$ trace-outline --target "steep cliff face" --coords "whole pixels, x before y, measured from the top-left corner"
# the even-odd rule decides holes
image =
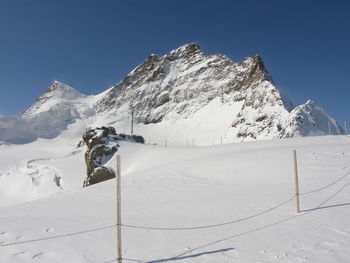
[[[196,44],[189,44],[174,50],[162,57],[153,54],[142,64],[133,71],[123,80],[114,87],[97,105],[98,112],[133,107],[138,122],[146,123],[155,123],[165,120],[187,119],[214,99],[218,98],[224,103],[235,103],[244,101],[243,108],[252,107],[256,109],[263,107],[264,102],[279,106],[289,112],[292,108],[291,103],[280,95],[279,91],[274,88],[271,77],[265,69],[262,59],[258,56],[247,58],[241,63],[235,63],[222,55],[206,56]],[[233,122],[236,116],[232,116]]]
[[[164,135],[181,137],[181,141],[188,138],[188,133],[209,142],[211,137],[229,136],[231,141],[280,138],[324,134],[342,134],[343,131],[339,124],[335,121],[319,107],[310,102],[295,108],[291,102],[277,89],[260,56],[248,57],[241,62],[234,62],[223,55],[206,55],[197,44],[192,43],[174,50],[163,56],[152,54],[121,81],[110,89],[96,96],[85,96],[65,84],[54,81],[43,95],[21,115],[15,118],[0,118],[0,140],[25,142],[27,138],[53,138],[79,119],[89,121],[89,126],[114,125],[124,130],[133,111],[135,124],[140,126],[140,134],[144,131],[155,136]]]
[[[189,119],[215,99],[219,99],[222,104],[227,104],[236,109],[230,117],[232,131],[241,139],[274,138],[280,131],[283,120],[294,107],[274,86],[272,78],[266,69],[260,56],[248,57],[242,62],[236,64],[223,55],[216,55],[206,56],[196,44],[189,44],[174,50],[162,57],[153,54],[142,64],[134,70],[123,80],[114,87],[97,105],[98,112],[119,109],[122,115],[127,115],[127,111],[134,109],[136,120],[141,123],[157,123],[163,121],[175,121],[181,119]]]

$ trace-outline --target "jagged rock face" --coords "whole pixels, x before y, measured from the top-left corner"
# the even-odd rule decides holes
[[[87,171],[87,177],[84,182],[83,186],[87,186],[110,179],[115,178],[115,172],[111,169],[103,166],[106,162],[112,158],[114,154],[117,150],[119,146],[117,139],[115,138],[116,132],[114,128],[110,127],[102,127],[100,128],[91,128],[87,129],[83,135],[83,141],[87,146],[87,150],[85,154],[85,160]]]
[[[266,138],[275,136],[281,128],[283,118],[293,109],[293,105],[275,88],[271,77],[267,71],[260,56],[250,57],[239,63],[235,63],[222,55],[206,56],[196,44],[189,44],[171,52],[163,57],[152,55],[141,65],[134,70],[123,80],[114,87],[97,105],[98,113],[114,109],[126,109],[133,106],[137,121],[145,124],[156,123],[165,120],[174,120],[188,118],[216,98],[220,98],[222,103],[240,104],[241,110],[237,116],[232,116],[232,127],[237,129],[237,137]]]
[[[237,137],[241,137],[244,139],[248,137],[255,139],[273,139],[282,129],[283,121],[289,114],[289,112],[292,108],[292,104],[278,92],[271,82],[264,80],[254,87],[250,88],[246,94],[243,106],[232,125],[232,127],[238,129]]]
[[[89,128],[84,132],[83,137],[83,143],[87,146],[87,150],[85,153],[85,160],[87,173],[87,177],[84,181],[83,186],[87,186],[111,179],[115,177],[115,173],[113,169],[108,167],[104,166],[114,155],[118,150],[119,146],[118,141],[128,141],[133,142],[144,143],[144,140],[142,136],[135,135],[117,134],[113,127],[106,127],[102,126],[102,127],[93,128]],[[82,147],[81,143],[78,144]]]
[[[245,99],[243,92],[252,87],[258,83],[266,79],[271,81],[270,75],[266,72],[260,57],[247,58],[243,63],[234,63],[224,56],[220,55],[206,56],[199,48],[196,44],[190,44],[171,52],[163,57],[152,55],[141,65],[134,70],[123,80],[114,87],[97,105],[98,112],[120,108],[126,103],[132,103],[135,110],[136,118],[141,122],[147,123],[158,122],[164,119],[168,116],[173,118],[176,112],[181,117],[188,117],[213,99],[219,97],[226,101],[232,100],[237,101]]]

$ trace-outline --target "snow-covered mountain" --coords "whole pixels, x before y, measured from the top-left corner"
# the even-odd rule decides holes
[[[26,110],[21,115],[14,117],[0,117],[0,140],[16,143],[24,143],[29,142],[38,138],[53,138],[59,135],[62,131],[66,129],[68,125],[74,123],[77,119],[86,118],[95,114],[94,107],[94,99],[98,99],[94,96],[87,96],[80,93],[71,87],[62,83],[57,81],[53,81],[47,90],[37,99],[35,103]]]
[[[84,161],[95,156],[88,146],[106,146],[117,147],[121,158],[121,180],[123,261],[146,262],[186,261],[191,262],[294,262],[327,263],[348,262],[350,255],[350,236],[348,198],[350,191],[350,144],[348,136],[332,136],[297,138],[290,140],[267,140],[258,142],[200,147],[195,146],[256,139],[279,138],[342,133],[340,126],[326,113],[311,101],[297,107],[293,106],[276,88],[260,57],[247,58],[242,63],[235,63],[222,55],[207,56],[193,43],[173,51],[162,57],[152,55],[117,85],[96,96],[85,96],[65,84],[55,81],[35,103],[18,117],[0,117],[0,263],[44,262],[56,263],[115,262],[116,190],[115,179],[81,188],[87,172]],[[113,126],[118,133],[130,128],[131,108],[135,116],[134,131],[146,137],[146,144],[138,144],[118,139],[113,128],[89,129],[84,136],[85,144],[79,143],[85,128],[92,126]],[[299,164],[301,213],[295,214],[292,149],[297,149]],[[106,151],[108,158],[98,163],[109,170],[116,167],[115,159]],[[103,136],[104,130],[110,130],[111,136]],[[15,145],[7,142],[24,143]]]
[[[344,132],[337,122],[322,109],[318,106],[312,101],[308,100],[306,103],[297,107],[290,113],[283,126],[284,128],[279,135],[282,139],[282,137],[309,136],[313,135],[315,136],[319,135],[332,134],[343,134]]]
[[[161,57],[153,54],[115,86],[101,94],[94,96],[85,96],[68,86],[57,81],[53,82],[45,93],[21,115],[15,118],[0,117],[0,140],[12,142],[24,142],[39,138],[53,138],[79,119],[88,120],[85,125],[113,125],[120,129],[128,129],[131,111],[134,111],[136,130],[143,135],[157,137],[157,134],[166,134],[172,139],[177,138],[180,142],[190,138],[209,144],[215,138],[225,138],[229,141],[235,141],[329,134],[342,134],[343,130],[340,125],[319,107],[309,101],[305,104],[294,108],[293,104],[277,89],[260,56],[248,57],[242,62],[234,62],[223,55],[205,55],[198,45],[193,43],[181,47]]]

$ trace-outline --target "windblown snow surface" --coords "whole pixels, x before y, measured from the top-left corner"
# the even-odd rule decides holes
[[[123,262],[205,262],[210,263],[247,262],[285,262],[322,263],[349,262],[350,248],[350,138],[345,136],[323,136],[204,146],[143,145],[123,142],[118,152],[122,160],[122,240]],[[28,144],[20,145],[0,144],[0,262],[7,263],[34,262],[67,263],[116,262],[116,231],[115,179],[82,189],[85,172],[83,157],[85,148],[74,148],[80,138],[72,133],[65,132],[55,139],[40,139]],[[297,149],[302,213],[296,214],[295,209],[292,149]],[[108,165],[115,167],[114,159]]]

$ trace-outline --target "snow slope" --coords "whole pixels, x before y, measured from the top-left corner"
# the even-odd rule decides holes
[[[122,200],[123,262],[250,262],[281,262],[326,263],[347,262],[350,257],[349,195],[350,191],[350,138],[345,136],[323,136],[199,147],[147,145],[121,143],[120,153],[122,160]],[[36,199],[36,190],[55,186],[54,172],[62,177],[62,187],[55,187],[53,195],[34,201],[11,206],[11,193],[5,191],[9,203],[4,202],[4,189],[0,191],[3,206],[0,210],[0,262],[8,263],[31,262],[75,262],[115,262],[115,179],[83,189],[80,186],[85,175],[83,169],[83,149],[75,149],[73,141],[78,138],[66,132],[57,139],[46,140],[42,139],[26,145],[0,145],[1,185],[7,178],[6,171],[18,172],[17,177],[31,177],[34,169],[44,178],[38,185],[33,184],[19,202]],[[295,211],[292,153],[293,148],[298,150],[302,214],[296,215]],[[21,190],[14,189],[17,193],[12,197],[17,198]],[[159,230],[149,228],[169,228],[174,230]]]

